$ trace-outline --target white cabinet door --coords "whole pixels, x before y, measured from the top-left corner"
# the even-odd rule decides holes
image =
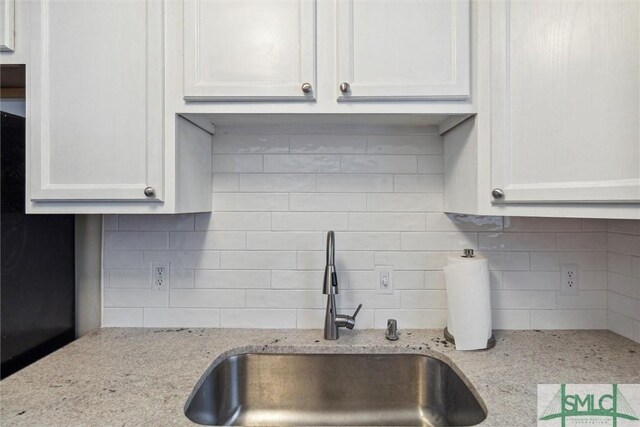
[[[425,100],[464,100],[470,97],[470,0],[341,0],[337,2],[338,58],[338,79],[336,91],[343,82],[348,84],[346,92],[343,86],[339,91],[339,101],[360,100],[400,100],[404,99]]]
[[[0,52],[14,52],[14,45],[15,13],[15,0],[0,0]]]
[[[640,198],[640,3],[634,0],[594,1],[554,1],[518,0],[492,3],[491,19],[492,51],[491,121],[492,187],[501,188],[504,194],[503,199],[494,199],[495,203],[594,202],[638,202]]]
[[[31,3],[31,30],[32,50],[27,82],[28,127],[27,132],[29,155],[30,198],[34,201],[87,200],[138,200],[161,201],[163,197],[163,4],[154,0],[123,0],[115,3],[110,0],[78,1],[61,0],[55,1],[43,0]],[[155,197],[145,196],[145,187],[155,188]]]
[[[231,100],[314,101],[316,44],[316,0],[184,0],[184,99],[190,100],[227,101]]]

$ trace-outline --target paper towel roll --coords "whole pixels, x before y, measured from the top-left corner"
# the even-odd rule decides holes
[[[459,256],[450,256],[444,269],[447,293],[448,313],[448,330],[454,337],[456,350],[472,350],[483,349],[487,347],[487,342],[492,334],[491,316],[490,285],[488,262],[485,258],[478,256],[466,258]]]

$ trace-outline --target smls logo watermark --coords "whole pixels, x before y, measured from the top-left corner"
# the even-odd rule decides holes
[[[562,426],[584,426],[603,425],[617,427],[635,426],[640,427],[640,421],[635,411],[640,411],[640,385],[636,384],[539,384],[538,389],[538,426],[547,427]]]

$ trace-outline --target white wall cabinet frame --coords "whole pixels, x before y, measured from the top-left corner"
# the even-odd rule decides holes
[[[495,204],[544,203],[623,203],[640,202],[640,56],[638,5],[631,2],[531,2],[493,1],[491,9],[491,187],[503,190],[504,198],[491,200]]]
[[[15,47],[14,45],[15,35],[15,0],[0,0],[0,52],[13,52]]]
[[[468,100],[470,96],[470,26],[470,0],[393,2],[386,3],[380,0],[363,1],[353,0],[337,1],[337,35],[338,81],[335,85],[339,102],[349,101],[454,100]],[[342,92],[338,89],[343,82],[350,84],[350,91]],[[420,16],[431,19],[421,22]],[[373,58],[385,58],[378,62]],[[396,12],[399,16],[388,16]],[[384,37],[385,34],[398,37]],[[407,18],[414,18],[408,23]]]
[[[264,1],[238,2],[223,0],[184,0],[184,100],[193,101],[314,101],[316,90],[316,0],[283,0],[274,5]],[[206,52],[208,43],[218,43],[214,52]],[[240,38],[236,32],[242,33],[257,32]],[[305,92],[302,86],[307,82],[311,89]],[[272,41],[266,36],[267,32],[276,38]]]
[[[142,41],[146,55],[144,61],[146,105],[144,114],[147,122],[125,124],[129,126],[144,126],[144,137],[133,144],[144,144],[144,153],[136,167],[141,180],[123,183],[115,170],[113,182],[105,178],[102,183],[91,184],[91,176],[83,176],[80,172],[67,182],[52,179],[52,168],[66,167],[51,159],[53,145],[59,141],[51,135],[53,123],[51,117],[52,108],[64,109],[63,105],[51,105],[51,85],[60,83],[61,74],[68,73],[68,79],[75,79],[79,81],[78,91],[82,91],[83,85],[92,86],[93,78],[101,84],[118,84],[118,79],[111,75],[109,69],[98,70],[93,77],[74,76],[71,64],[52,69],[52,58],[63,49],[76,50],[78,55],[87,54],[83,49],[93,50],[89,55],[101,55],[95,49],[100,46],[91,43],[66,46],[51,44],[51,8],[65,4],[44,0],[31,3],[31,36],[32,43],[31,60],[27,71],[30,88],[28,92],[28,120],[27,136],[29,155],[28,166],[30,179],[29,198],[33,202],[56,201],[134,201],[159,202],[164,199],[164,56],[163,25],[164,15],[162,2],[146,0],[146,40]],[[107,120],[102,124],[99,114],[114,108],[113,104],[101,108],[99,99],[85,99],[82,93],[74,93],[69,98],[81,101],[82,105],[96,105],[97,118],[87,111],[87,118],[95,127],[95,135],[99,138],[113,123]],[[113,154],[115,158],[103,160],[117,166],[119,157],[128,155],[126,151]],[[108,44],[110,28],[105,26],[99,36]],[[155,197],[145,196],[145,187],[154,187]],[[128,109],[127,100],[123,98],[121,108]],[[71,35],[66,34],[56,36],[58,41]],[[75,120],[71,120],[63,126],[73,127]],[[74,152],[66,152],[66,156],[74,156]],[[70,15],[69,19],[82,19]],[[74,13],[69,8],[64,13]],[[119,76],[125,80],[129,76]],[[81,162],[81,158],[73,161]]]

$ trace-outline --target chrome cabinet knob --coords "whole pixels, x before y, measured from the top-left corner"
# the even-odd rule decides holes
[[[302,84],[301,88],[302,92],[307,94],[312,92],[312,86],[310,83],[306,82]]]
[[[147,187],[144,189],[144,193],[146,197],[155,197],[156,193],[155,189],[152,187]]]
[[[345,82],[342,82],[339,87],[341,92],[343,93],[347,93],[350,92],[350,87],[349,83]]]
[[[502,199],[504,198],[504,194],[503,190],[499,188],[496,188],[492,190],[491,194],[494,199]]]

